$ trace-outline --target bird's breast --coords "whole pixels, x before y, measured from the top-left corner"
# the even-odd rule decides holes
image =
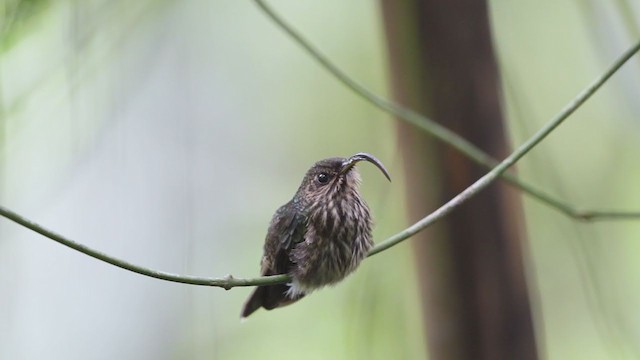
[[[371,237],[371,219],[368,208],[365,202],[357,196],[349,196],[340,198],[334,198],[319,204],[310,211],[305,238],[291,253],[291,259],[293,263],[292,272],[293,277],[301,286],[312,289],[335,283],[341,280],[355,269],[366,256],[373,244]]]

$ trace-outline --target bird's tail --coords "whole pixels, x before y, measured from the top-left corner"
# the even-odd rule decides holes
[[[242,318],[246,318],[262,306],[265,292],[265,287],[259,286],[253,292],[247,300],[244,305],[241,315]]]
[[[295,302],[306,295],[303,293],[299,293],[292,297],[288,296],[287,291],[289,286],[285,284],[277,284],[279,285],[260,286],[255,289],[245,303],[241,314],[241,318],[246,318],[262,306],[267,310],[271,310],[275,308],[285,306]]]

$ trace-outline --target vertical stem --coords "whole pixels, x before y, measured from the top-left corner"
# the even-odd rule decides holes
[[[537,352],[523,258],[524,235],[520,198],[513,190],[501,183],[492,185],[428,231],[416,235],[423,239],[413,242],[423,298],[424,319],[429,352],[434,359],[537,359]],[[476,0],[413,0],[403,1],[381,0],[391,67],[391,81],[394,97],[401,103],[431,117],[496,158],[502,158],[509,153],[504,129],[497,67],[494,54],[486,2]],[[483,169],[448,147],[442,146],[405,123],[398,122],[398,134],[406,164],[409,194],[410,215],[415,219],[456,195],[484,173]]]

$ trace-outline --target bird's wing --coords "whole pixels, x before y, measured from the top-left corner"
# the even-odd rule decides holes
[[[264,255],[262,261],[262,275],[274,275],[287,273],[292,263],[289,258],[289,253],[296,245],[304,240],[307,218],[302,212],[293,210],[293,204],[289,203],[280,208],[275,214],[267,234],[264,249]]]
[[[292,263],[289,257],[289,253],[296,245],[304,240],[306,230],[307,218],[302,211],[298,211],[295,204],[292,200],[277,210],[271,222],[264,245],[264,253],[261,264],[261,275],[270,275],[285,274],[289,272]],[[303,297],[305,294],[299,294],[293,298],[286,295],[289,285],[285,284],[258,286],[250,296],[243,307],[242,317],[245,318],[261,307],[269,310],[292,303]]]

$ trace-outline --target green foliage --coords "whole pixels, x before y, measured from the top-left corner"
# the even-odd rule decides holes
[[[30,30],[39,17],[50,4],[52,2],[48,0],[4,0],[4,2],[0,7],[0,19],[1,23],[0,36],[0,52],[8,51],[22,36],[26,31]]]

